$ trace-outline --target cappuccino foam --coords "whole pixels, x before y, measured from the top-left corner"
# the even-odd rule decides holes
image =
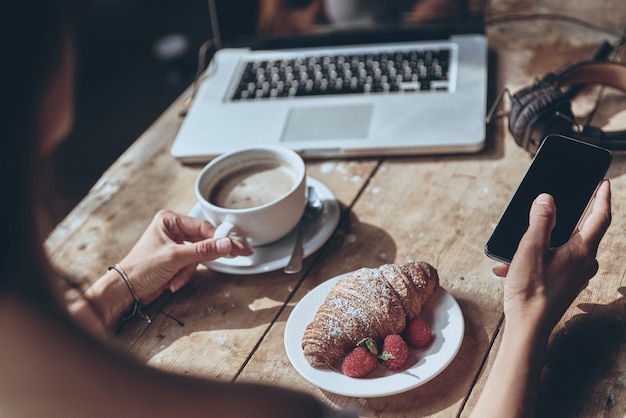
[[[275,162],[264,162],[244,166],[239,169],[234,170],[223,176],[210,191],[208,197],[209,202],[217,206],[229,209],[246,209],[264,205],[280,198],[290,191],[294,184],[294,173],[288,166]]]

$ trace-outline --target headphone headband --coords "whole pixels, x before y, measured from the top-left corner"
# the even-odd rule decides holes
[[[566,66],[555,73],[554,87],[562,87],[580,85],[598,84],[613,87],[626,92],[626,65],[614,62],[604,61],[583,61]]]
[[[604,132],[599,128],[587,125],[580,130],[571,108],[571,100],[581,86],[594,84],[612,87],[620,90],[626,93],[626,65],[614,62],[600,61],[582,61],[564,67],[554,72],[549,73],[532,86],[524,88],[511,97],[511,107],[509,115],[509,128],[517,144],[534,154],[545,137],[551,134],[560,134],[615,150],[626,150],[626,131]],[[565,86],[570,89],[564,91]]]

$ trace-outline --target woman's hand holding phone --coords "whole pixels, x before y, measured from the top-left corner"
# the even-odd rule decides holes
[[[550,135],[544,140],[513,197],[485,246],[485,252],[489,257],[505,263],[510,263],[518,247],[520,240],[529,226],[528,214],[535,198],[543,192],[551,195],[556,206],[556,223],[550,235],[550,247],[559,247],[569,240],[586,211],[596,189],[606,174],[612,160],[611,152],[597,146],[559,135]]]

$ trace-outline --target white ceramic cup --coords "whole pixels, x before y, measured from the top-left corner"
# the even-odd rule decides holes
[[[291,149],[280,146],[268,145],[240,149],[220,155],[207,164],[198,175],[195,185],[195,192],[204,216],[216,227],[214,237],[219,238],[227,236],[245,240],[252,247],[265,245],[278,240],[286,235],[297,225],[303,214],[306,204],[306,171],[304,162],[300,156]]]

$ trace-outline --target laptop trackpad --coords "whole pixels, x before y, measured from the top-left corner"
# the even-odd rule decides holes
[[[368,104],[357,105],[314,107],[295,107],[290,109],[282,139],[284,141],[303,141],[331,139],[362,139],[367,138],[374,105]]]

